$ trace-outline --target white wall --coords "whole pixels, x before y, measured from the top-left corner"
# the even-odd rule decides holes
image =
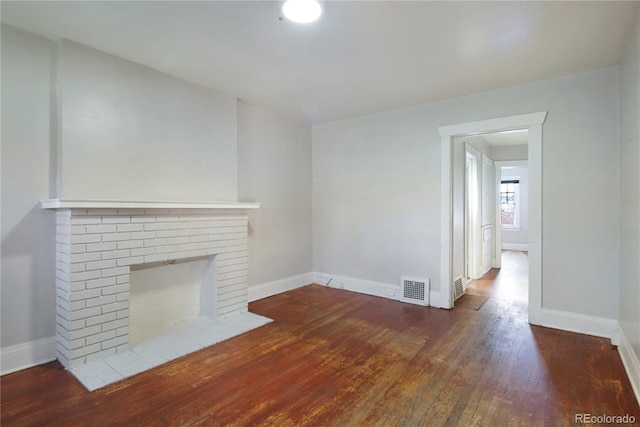
[[[422,274],[431,278],[432,289],[441,290],[439,256],[440,246],[440,147],[439,126],[540,111],[549,111],[543,130],[543,307],[615,319],[618,311],[618,238],[618,195],[610,190],[618,183],[617,122],[618,68],[610,68],[440,102],[316,126],[313,130],[314,218],[314,270],[388,283],[398,283],[401,274]],[[558,209],[589,213],[578,217],[557,215]],[[567,178],[566,167],[580,168],[581,173]]]
[[[58,86],[61,112],[60,146],[62,169],[62,190],[59,198],[78,199],[153,200],[188,201],[237,201],[236,98],[170,76],[149,68],[64,39],[59,45],[58,68]]]
[[[51,338],[55,333],[55,217],[52,212],[40,210],[39,201],[51,197],[156,200],[237,201],[237,99],[172,77],[134,63],[67,41],[58,43],[2,25],[2,191],[1,195],[2,239],[1,283],[2,371],[46,359],[55,345]],[[56,193],[56,160],[61,160],[63,193]]]
[[[528,145],[509,145],[507,146],[493,146],[491,149],[491,153],[490,157],[495,161],[520,160],[528,160]]]
[[[51,98],[51,54],[53,45],[50,41],[10,27],[2,26],[1,64],[2,68],[1,165],[1,236],[1,344],[2,348],[49,337],[55,334],[55,218],[51,213],[42,211],[39,207],[39,200],[50,197],[51,172],[50,163],[50,123],[49,110]]]
[[[512,245],[528,245],[529,231],[529,217],[528,219],[529,205],[528,189],[529,185],[528,172],[528,167],[506,167],[502,163],[502,179],[518,177],[520,179],[519,204],[519,223],[517,229],[502,228],[501,240],[503,249],[509,249],[515,247]]]
[[[620,293],[620,307],[619,318],[622,331],[628,341],[628,348],[620,350],[628,351],[629,359],[635,357],[635,364],[628,364],[635,367],[635,371],[630,371],[630,377],[636,388],[636,395],[640,400],[640,227],[640,63],[640,12],[636,20],[635,28],[627,43],[620,72],[620,179],[619,183],[620,193]]]
[[[284,116],[239,102],[238,107],[238,148],[239,196],[241,200],[261,202],[259,211],[249,213],[249,287],[255,286],[312,271],[311,216],[311,128],[300,119]],[[298,279],[297,285],[303,285],[311,282],[310,277]]]

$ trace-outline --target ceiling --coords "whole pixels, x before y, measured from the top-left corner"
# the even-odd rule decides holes
[[[477,136],[484,141],[491,146],[521,145],[528,145],[528,132],[525,128],[524,130],[511,131],[492,133],[484,134]]]
[[[242,101],[276,111],[300,114],[310,123],[320,123],[435,101],[619,64],[624,42],[637,16],[639,2],[529,2],[325,1],[323,17],[314,24],[302,25],[280,20],[277,1],[123,1],[19,2],[1,1],[1,18],[4,23],[55,39],[67,38],[238,97]]]

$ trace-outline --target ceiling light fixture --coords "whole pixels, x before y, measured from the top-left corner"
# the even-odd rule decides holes
[[[282,7],[282,11],[285,17],[290,20],[299,23],[309,23],[318,19],[322,13],[322,9],[317,0],[287,0]]]

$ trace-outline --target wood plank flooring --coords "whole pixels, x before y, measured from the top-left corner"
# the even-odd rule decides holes
[[[605,339],[531,326],[526,323],[526,299],[523,303],[514,279],[494,271],[474,288],[490,298],[478,311],[461,308],[446,310],[416,306],[313,284],[249,304],[252,312],[275,319],[273,323],[91,393],[87,391],[56,362],[4,376],[1,380],[1,426],[10,426],[386,426],[573,426],[575,413],[618,415],[632,414],[640,424],[640,411],[616,349]]]

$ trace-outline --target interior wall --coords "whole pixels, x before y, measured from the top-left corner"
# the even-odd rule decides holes
[[[242,103],[238,103],[238,150],[239,196],[241,200],[261,202],[260,210],[249,213],[249,287],[312,271],[311,216],[311,127],[298,118],[284,116]]]
[[[523,160],[528,160],[528,145],[506,145],[504,146],[495,146],[491,147],[491,153],[490,157],[495,161]]]
[[[58,46],[57,71],[60,118],[59,143],[62,189],[58,193],[60,198],[87,199],[197,201],[237,201],[236,99],[143,66],[64,39]]]
[[[543,129],[543,307],[615,319],[618,309],[618,245],[617,240],[618,194],[611,191],[618,183],[617,118],[618,68],[609,68],[388,112],[315,126],[313,130],[313,160],[314,270],[391,284],[398,283],[401,274],[423,275],[431,278],[432,291],[441,291],[440,274],[440,139],[437,126],[468,122],[540,111],[549,111]],[[557,215],[558,210],[589,213],[589,215]],[[566,176],[567,167],[581,170],[580,174]]]
[[[519,220],[518,229],[502,228],[501,241],[504,249],[504,245],[514,244],[523,245],[528,245],[529,231],[529,217],[528,219],[529,206],[528,187],[529,189],[528,167],[505,167],[502,165],[502,179],[510,177],[519,177],[520,181],[519,202]]]
[[[619,183],[620,195],[620,311],[619,316],[620,324],[636,356],[636,360],[640,360],[640,286],[640,116],[640,12],[637,17],[635,27],[628,41],[624,54],[620,72],[620,179]]]
[[[55,216],[40,209],[39,200],[49,198],[51,181],[50,148],[51,59],[53,42],[7,26],[2,26],[1,41],[1,184],[1,315],[1,344],[2,348],[55,335]]]

